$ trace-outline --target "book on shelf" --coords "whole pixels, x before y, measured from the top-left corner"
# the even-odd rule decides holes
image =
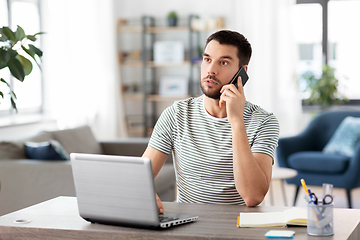
[[[307,208],[291,208],[280,212],[240,212],[237,221],[237,227],[257,227],[259,228],[264,227],[285,227],[288,225],[307,226]]]

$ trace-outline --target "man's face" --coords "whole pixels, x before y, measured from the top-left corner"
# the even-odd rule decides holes
[[[205,49],[203,54],[203,58],[201,68],[200,85],[203,92],[206,96],[215,99],[220,99],[221,94],[220,91],[223,85],[228,84],[239,69],[239,60],[237,55],[238,49],[234,46],[221,44],[213,39],[208,44]]]

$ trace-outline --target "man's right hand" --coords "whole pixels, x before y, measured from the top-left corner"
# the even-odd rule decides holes
[[[164,208],[162,203],[160,199],[156,193],[156,195],[157,204],[158,208],[159,214],[163,214],[164,212]]]

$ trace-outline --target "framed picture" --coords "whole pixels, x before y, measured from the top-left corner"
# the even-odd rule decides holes
[[[179,76],[164,76],[160,78],[159,90],[159,94],[160,96],[173,97],[184,97],[188,95],[188,87],[189,81],[187,77]]]
[[[157,63],[180,63],[184,61],[184,45],[182,42],[178,41],[156,41],[154,44],[154,62]]]

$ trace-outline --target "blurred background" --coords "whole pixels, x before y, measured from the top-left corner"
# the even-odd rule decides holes
[[[360,50],[360,32],[356,30],[356,24],[360,22],[360,0],[354,0],[211,0],[179,1],[151,0],[0,0],[0,26],[9,26],[14,32],[19,24],[27,34],[43,33],[34,44],[44,52],[39,69],[33,60],[33,72],[21,82],[12,77],[8,68],[0,68],[0,77],[7,80],[17,96],[17,113],[11,106],[9,90],[6,84],[0,83],[0,91],[4,93],[4,98],[0,100],[0,141],[23,139],[44,130],[66,129],[89,124],[97,140],[106,140],[130,137],[148,137],[160,113],[176,100],[200,96],[199,83],[200,58],[207,37],[212,33],[221,29],[235,30],[243,34],[251,43],[253,52],[248,71],[250,78],[245,87],[246,99],[275,114],[280,122],[280,137],[292,136],[301,132],[315,116],[324,111],[360,110],[360,74],[358,70]],[[276,178],[272,183],[273,202],[268,195],[265,200],[266,204],[284,204],[280,183]],[[345,189],[335,189],[335,198],[338,207],[347,207]],[[288,205],[292,203],[295,189],[293,185],[285,185]],[[358,189],[353,191],[353,199],[359,199],[360,193]],[[332,90],[320,95],[323,88]],[[298,205],[305,206],[305,201],[298,201]],[[357,200],[352,207],[359,208]],[[176,22],[170,19],[176,17]]]
[[[0,0],[0,25],[11,26],[15,31],[16,25],[22,26],[28,35],[40,31],[45,32],[37,43],[44,53],[40,70],[36,67],[23,83],[12,79],[13,88],[17,94],[18,114],[11,110],[9,97],[5,96],[0,105],[0,133],[2,139],[15,138],[46,128],[67,128],[85,124],[90,125],[98,138],[137,137],[150,135],[152,126],[161,111],[175,100],[198,95],[199,66],[196,62],[196,57],[203,47],[207,36],[220,29],[231,29],[244,34],[252,45],[253,53],[248,72],[250,79],[245,88],[246,99],[277,115],[280,122],[282,137],[299,133],[319,110],[303,101],[310,97],[303,75],[306,71],[320,77],[324,63],[335,69],[335,76],[338,81],[337,96],[341,99],[349,99],[337,108],[357,108],[360,95],[360,74],[357,70],[360,34],[352,26],[359,21],[360,1],[294,0],[277,0],[273,1],[259,0],[190,1],[140,0],[88,0]],[[154,43],[180,43],[184,61],[179,63],[161,63],[154,61]],[[159,91],[167,80],[177,87],[186,86],[185,90],[170,97]],[[170,12],[175,12],[178,18],[176,27],[168,28],[167,17]],[[1,76],[8,76],[8,72],[1,70]],[[151,23],[155,29],[149,29]]]

